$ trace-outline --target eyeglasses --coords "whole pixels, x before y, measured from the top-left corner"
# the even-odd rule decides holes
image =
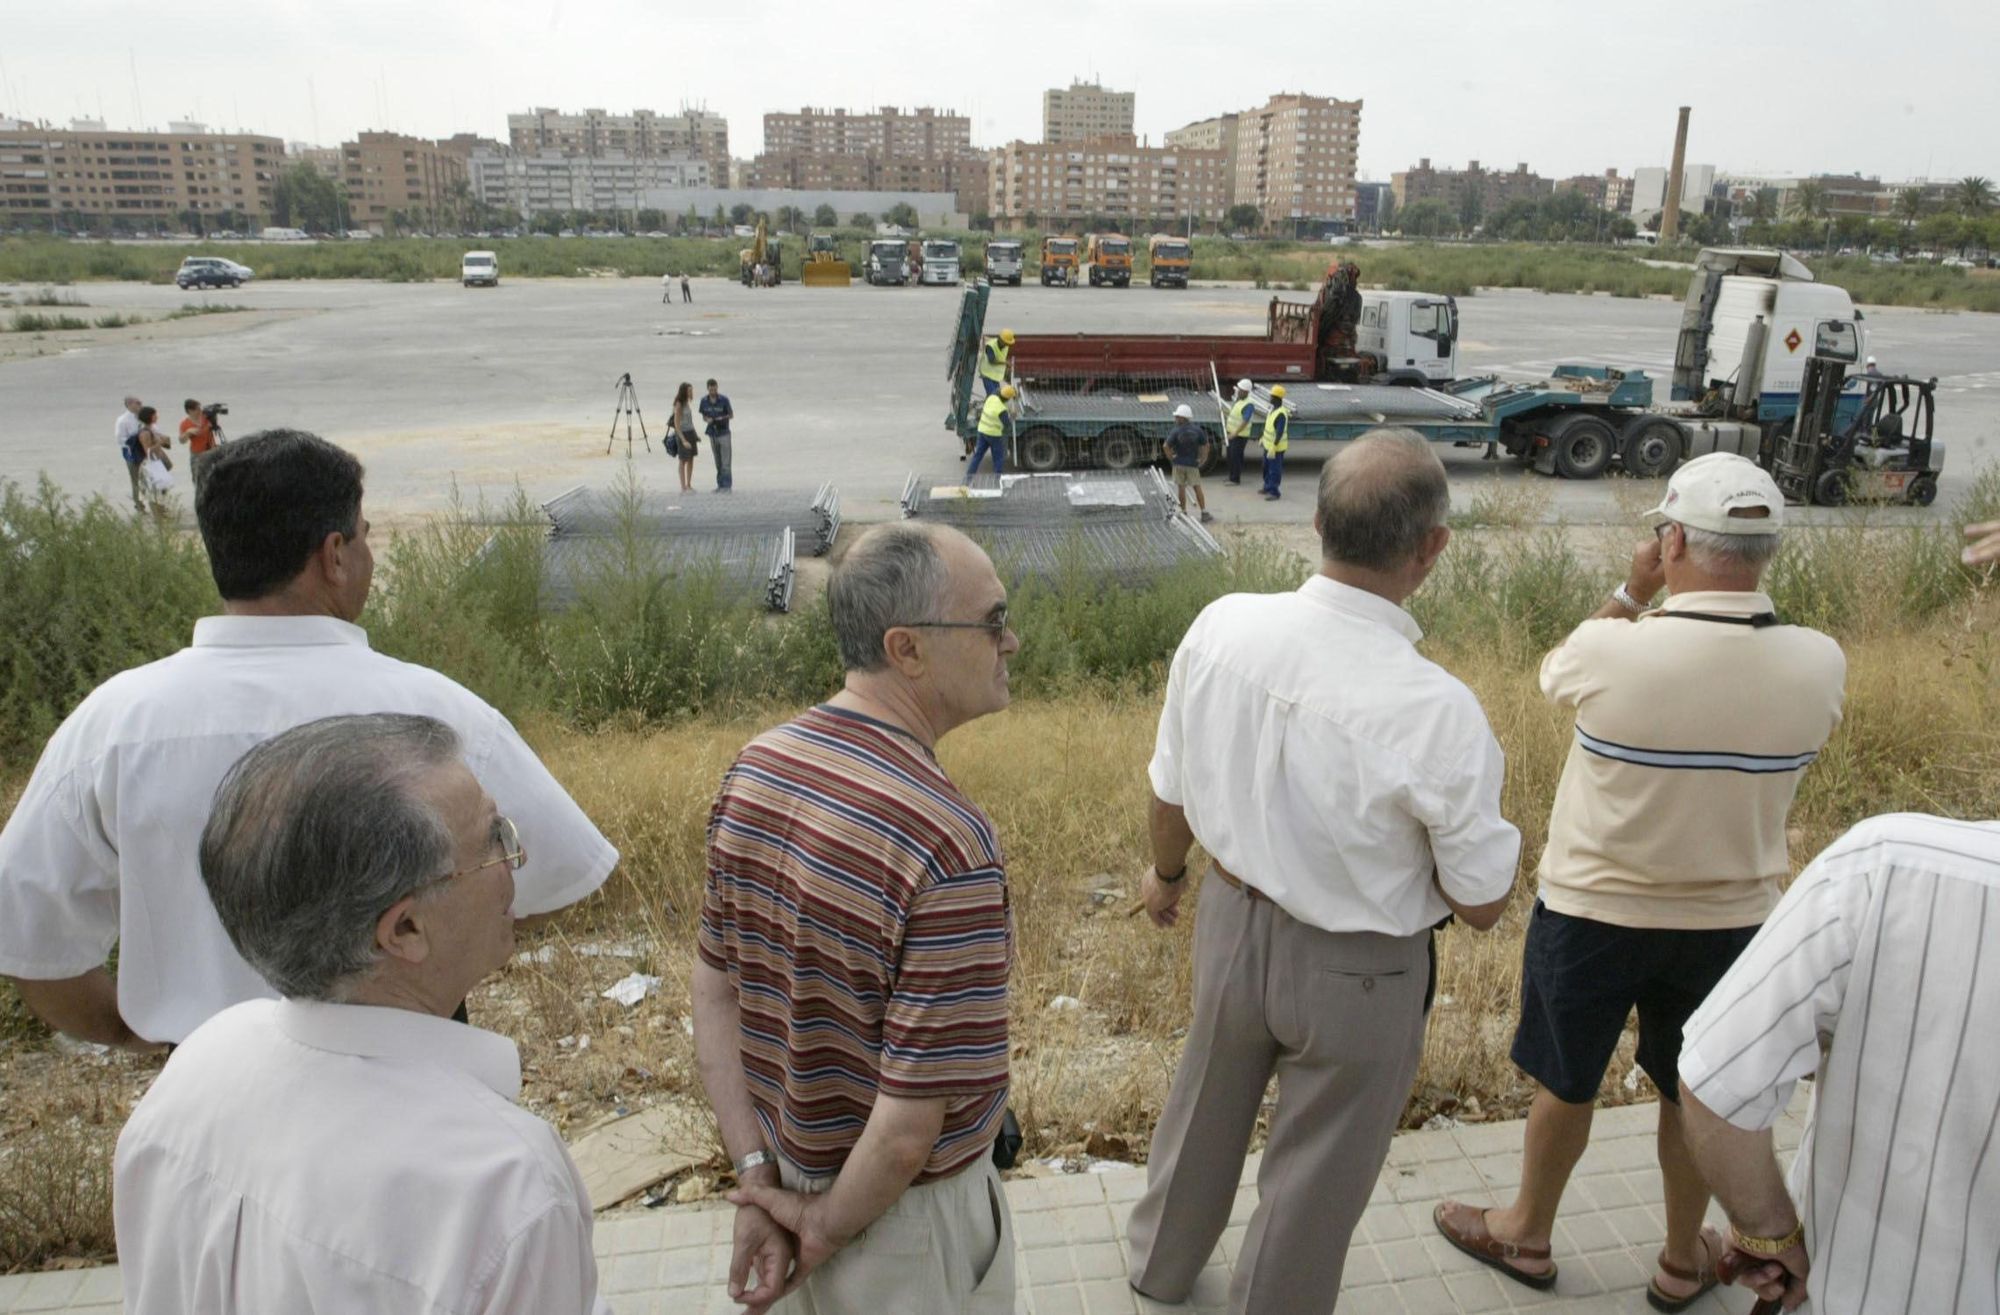
[[[966,629],[986,631],[997,644],[1002,639],[1009,626],[1009,615],[1006,607],[1002,606],[986,620],[964,622],[938,621],[907,623],[903,628]]]
[[[517,872],[525,865],[526,853],[515,824],[503,814],[495,817],[493,840],[501,846],[503,852],[498,856],[476,865],[448,873],[437,879],[439,884],[504,863]]]

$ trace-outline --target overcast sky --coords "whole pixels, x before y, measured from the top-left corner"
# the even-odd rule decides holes
[[[437,137],[465,129],[505,140],[507,113],[541,105],[566,109],[705,106],[728,116],[732,154],[748,158],[760,147],[762,113],[803,107],[939,106],[971,115],[977,146],[1039,137],[1041,92],[1080,77],[1137,93],[1137,131],[1151,138],[1197,118],[1254,106],[1279,89],[1363,100],[1360,174],[1381,180],[1426,155],[1441,168],[1468,160],[1556,177],[1668,162],[1677,105],[1693,106],[1689,160],[1745,173],[1857,172],[1886,178],[2000,176],[2000,83],[1990,64],[2000,44],[1996,0],[1830,0],[1814,5],[1692,0],[1679,6],[1583,0],[1350,4],[1326,0],[1126,0],[995,0],[991,3],[643,3],[639,0],[216,0],[192,6],[149,0],[5,0],[0,42],[0,113],[64,125],[74,116],[103,117],[111,127],[159,127],[181,118],[331,145],[373,127]]]

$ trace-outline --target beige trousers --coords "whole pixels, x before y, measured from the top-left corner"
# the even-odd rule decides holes
[[[1184,1300],[1226,1226],[1267,1082],[1277,1073],[1278,1099],[1257,1181],[1259,1199],[1237,1259],[1230,1295],[1231,1315],[1323,1315],[1335,1306],[1349,1242],[1373,1188],[1413,1082],[1421,1047],[1429,966],[1429,934],[1401,937],[1367,933],[1329,933],[1296,921],[1272,903],[1209,873],[1198,896],[1193,1012],[1184,1052],[1152,1144],[1146,1189],[1130,1219],[1131,1282],[1141,1293],[1169,1303]]]
[[[1001,1182],[989,1154],[974,1163],[948,1179],[910,1188],[869,1227],[807,1277],[800,1289],[773,1308],[774,1315],[1015,1315],[1014,1236]],[[804,1180],[788,1162],[779,1162],[784,1187],[809,1193],[829,1190],[833,1179]]]

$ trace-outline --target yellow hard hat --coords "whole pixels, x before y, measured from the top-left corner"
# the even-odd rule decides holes
[[[1003,343],[1011,345],[1015,342],[1015,332],[1010,328],[1001,330],[1000,339]]]
[[[1273,399],[1283,399],[1286,395],[1286,390],[1283,385],[1276,385],[1270,390],[1270,394]]]
[[[1012,400],[1016,395],[1016,389],[1011,385],[1003,385],[1000,390],[999,395],[1004,400]]]

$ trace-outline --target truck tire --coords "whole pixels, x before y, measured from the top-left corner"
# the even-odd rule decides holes
[[[1551,436],[1555,469],[1564,479],[1587,480],[1600,477],[1608,467],[1616,448],[1616,436],[1610,425],[1598,417],[1581,413],[1574,413],[1558,420],[1552,428]]]
[[[1029,427],[1017,436],[1018,463],[1023,469],[1035,473],[1045,473],[1062,470],[1067,443],[1059,431],[1050,425]]]
[[[1637,419],[1626,428],[1621,444],[1620,453],[1626,475],[1635,478],[1661,478],[1671,475],[1681,462],[1685,452],[1685,433],[1673,419],[1657,416]]]
[[[1821,506],[1838,507],[1846,504],[1849,496],[1849,483],[1846,470],[1841,469],[1824,470],[1817,478],[1812,491],[1812,502]]]
[[[1100,464],[1109,469],[1120,470],[1129,469],[1140,464],[1144,458],[1146,444],[1139,434],[1129,429],[1115,428],[1103,432],[1097,439],[1097,453]]]

